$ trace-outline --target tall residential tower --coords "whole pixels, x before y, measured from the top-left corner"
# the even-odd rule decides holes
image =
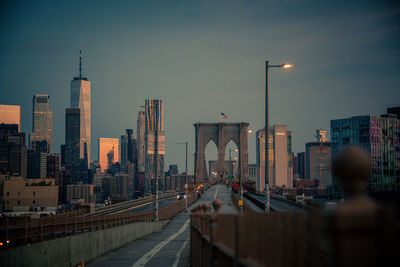
[[[165,148],[165,136],[163,118],[163,100],[159,99],[145,99],[145,120],[146,124],[145,131],[145,147],[146,151],[145,166],[145,170],[147,181],[147,186],[145,190],[148,192],[149,186],[149,181],[153,179],[157,176],[159,179],[164,177],[164,170]],[[154,172],[157,171],[157,174]]]
[[[143,111],[139,111],[138,113],[137,126],[137,154],[137,168],[138,172],[145,172],[145,153],[146,155],[145,148],[145,131],[146,127],[145,120],[145,112]]]

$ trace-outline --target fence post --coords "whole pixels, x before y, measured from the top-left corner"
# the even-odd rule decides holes
[[[210,216],[210,242],[209,246],[210,252],[209,250],[210,260],[209,258],[210,262],[210,266],[213,266],[213,230],[215,219],[214,213],[213,215],[212,213]]]
[[[5,219],[6,223],[5,227],[6,235],[6,246],[8,246],[8,242],[7,244],[9,233],[9,220],[7,216]]]
[[[77,230],[77,216],[74,216],[74,225],[73,234],[75,234]]]
[[[192,267],[193,265],[193,248],[194,242],[193,237],[194,239],[193,232],[193,214],[190,214],[190,250],[189,261]]]
[[[237,215],[235,215],[234,224],[234,265],[235,267],[239,266],[239,216]]]
[[[296,222],[295,237],[296,243],[295,256],[296,254],[295,262],[295,266],[302,267],[304,266],[304,244],[305,240],[304,231],[305,231],[304,226],[304,217],[302,212],[298,212],[296,215]]]
[[[82,216],[82,233],[86,232],[85,231],[85,216]]]
[[[67,234],[67,216],[65,216],[64,219],[64,234],[63,232],[64,236],[64,238]]]
[[[92,216],[89,216],[90,220],[90,225],[89,230],[91,233],[92,229]]]
[[[28,238],[28,217],[25,217],[25,244],[27,244]]]
[[[53,217],[53,225],[52,238],[54,239],[56,235],[56,217]]]
[[[43,239],[43,218],[40,218],[40,241],[44,240]]]

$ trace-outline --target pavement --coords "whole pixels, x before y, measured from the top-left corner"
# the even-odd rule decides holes
[[[164,228],[161,232],[155,233],[140,239],[136,240],[129,244],[117,250],[110,252],[86,265],[92,267],[97,266],[117,266],[122,267],[127,266],[131,267],[148,266],[155,266],[159,267],[170,266],[176,267],[185,266],[190,266],[190,213],[181,212],[174,217]],[[231,190],[221,183],[210,187],[201,197],[198,201],[188,208],[189,212],[195,206],[205,202],[211,202],[217,198],[222,200],[223,205],[220,212],[223,213],[238,213],[232,202],[231,197]]]

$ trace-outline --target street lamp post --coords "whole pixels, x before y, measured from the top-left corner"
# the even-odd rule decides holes
[[[269,68],[278,68],[289,69],[293,67],[293,65],[291,64],[286,64],[286,63],[278,65],[269,65],[269,61],[265,61],[265,136],[265,181],[266,197],[265,210],[268,214],[270,211],[270,200],[269,179],[269,131],[268,127],[269,123],[268,118],[269,114],[268,113],[268,79],[268,74]]]
[[[156,223],[159,219],[159,206],[158,187],[158,123],[156,123],[156,128],[154,132],[155,136],[154,147],[154,153],[155,157],[154,162],[154,167],[155,185],[155,213],[154,220]],[[159,107],[153,106],[140,106],[143,108],[157,108]]]
[[[178,143],[184,145],[185,145],[186,156],[185,165],[185,196],[186,194],[185,203],[185,212],[187,212],[187,205],[188,191],[188,187],[187,174],[187,170],[188,154],[188,143],[187,141],[184,143]]]

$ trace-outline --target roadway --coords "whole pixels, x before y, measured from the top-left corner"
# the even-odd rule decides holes
[[[148,266],[190,266],[190,248],[189,244],[190,240],[190,213],[183,212],[178,214],[166,225],[162,231],[137,240],[124,247],[109,253],[89,263],[88,266],[127,266],[131,267]],[[206,202],[211,202],[217,198],[222,200],[223,204],[221,209],[221,213],[235,213],[237,212],[231,200],[230,190],[224,185],[214,185],[207,189],[198,201],[188,208],[189,210],[199,204]]]
[[[97,208],[94,213],[87,214],[83,216],[93,216],[111,214],[123,214],[154,209],[154,205],[152,205],[152,200],[149,196],[144,198],[141,198],[133,200],[121,202],[116,204],[111,205]],[[177,200],[176,198],[178,193],[174,192],[169,192],[171,193],[166,193],[160,196],[159,201],[159,207],[161,208],[166,206],[172,203]]]
[[[292,205],[290,204],[271,197],[270,200],[270,206],[272,210],[281,212],[284,211],[297,211],[301,210],[304,211],[304,209],[298,206]],[[265,201],[265,196],[263,196],[251,193],[246,193],[246,195],[248,195],[252,198],[256,199],[259,202],[264,203]]]
[[[139,212],[151,210],[154,210],[154,201],[152,201],[148,200],[148,201],[142,204],[139,204],[135,206],[118,211],[112,214],[126,214],[135,212]],[[176,201],[178,201],[176,196],[173,196],[168,198],[159,200],[159,209],[160,209],[169,205],[175,202]],[[181,201],[185,201],[183,200],[178,200]]]

